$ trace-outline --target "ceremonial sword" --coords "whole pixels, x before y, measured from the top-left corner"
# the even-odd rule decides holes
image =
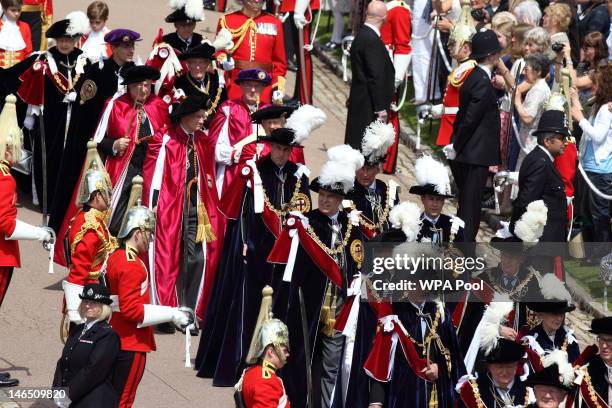
[[[307,394],[307,402],[306,406],[311,408],[314,400],[313,389],[312,384],[311,361],[311,354],[309,334],[306,312],[303,294],[301,286],[298,290],[300,311],[303,335],[306,366]]]

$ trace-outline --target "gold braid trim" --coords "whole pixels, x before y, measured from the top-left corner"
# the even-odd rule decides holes
[[[348,244],[351,235],[352,229],[352,225],[350,220],[347,225],[347,228],[344,236],[344,240],[339,245],[338,244],[334,250],[325,245],[317,235],[313,228],[309,225],[307,229],[308,233],[312,238],[326,253],[332,257],[341,253]]]
[[[593,386],[591,380],[591,378],[586,367],[583,367],[579,370],[582,372],[583,376],[583,381],[585,381],[587,385],[588,393],[588,397],[593,404],[596,408],[604,408],[598,402],[598,395]]]
[[[368,229],[373,230],[382,231],[381,227],[387,220],[389,212],[391,207],[390,203],[393,201],[390,195],[390,189],[387,185],[387,199],[385,204],[385,208],[378,223],[370,223],[368,218],[364,216],[359,217],[359,223]]]
[[[78,244],[82,239],[85,234],[89,231],[94,231],[102,242],[97,254],[103,253],[108,254],[119,247],[116,238],[111,235],[106,225],[99,221],[97,217],[104,219],[106,215],[102,212],[93,208],[86,212],[85,213],[85,221],[81,226],[80,230],[76,233],[71,245],[71,254],[73,254]],[[104,233],[106,233],[106,237]]]
[[[292,205],[295,201],[300,191],[301,184],[301,180],[302,179],[298,178],[293,192],[290,201],[283,206],[284,208],[280,210],[276,209],[269,200],[269,198],[266,192],[265,188],[262,188],[264,195],[264,202],[267,208],[277,215],[277,216],[282,219],[293,209]]]
[[[235,52],[240,46],[244,40],[248,31],[251,30],[251,55],[254,51],[253,36],[253,32],[256,33],[257,31],[257,26],[252,18],[247,19],[244,24],[239,27],[235,29],[228,27],[224,16],[222,18],[220,23],[222,28],[226,28],[232,35],[232,39],[236,39],[234,42],[234,47],[228,52],[231,54]]]
[[[487,408],[482,400],[482,399],[477,382],[474,380],[468,380],[469,385],[471,386],[472,392],[476,402],[477,406],[477,408]]]

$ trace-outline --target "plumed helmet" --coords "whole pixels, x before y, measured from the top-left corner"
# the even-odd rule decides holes
[[[132,181],[132,187],[128,203],[128,209],[123,220],[122,225],[117,237],[121,239],[126,238],[130,233],[132,231],[137,228],[144,232],[154,233],[155,231],[156,222],[155,213],[147,207],[143,206],[141,203],[142,188],[143,180],[141,176],[135,176]]]
[[[471,9],[469,1],[467,3],[462,0],[462,10],[459,19],[450,31],[449,42],[453,44],[453,54],[456,54],[459,48],[465,43],[471,42],[472,36],[476,33],[475,24],[470,12]]]
[[[110,178],[103,165],[97,151],[97,144],[94,140],[87,143],[87,154],[85,163],[83,176],[80,182],[76,199],[77,206],[80,206],[88,202],[94,192],[99,191],[109,204],[112,193],[112,186]]]
[[[20,159],[21,151],[22,132],[18,125],[16,109],[16,98],[13,94],[6,96],[4,106],[0,115],[0,160],[4,160],[7,147],[11,150],[13,157],[16,161]]]

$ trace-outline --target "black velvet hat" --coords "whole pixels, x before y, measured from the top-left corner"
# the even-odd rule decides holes
[[[318,177],[317,177],[311,181],[309,187],[311,191],[319,193],[319,190],[323,190],[343,196],[347,196],[344,190],[344,185],[340,182],[329,185],[325,185],[321,184]]]
[[[104,41],[109,44],[116,45],[124,43],[130,43],[138,41],[141,41],[141,35],[137,32],[127,29],[114,29],[107,33],[104,37]]]
[[[527,302],[527,307],[531,310],[535,312],[550,313],[567,313],[575,310],[576,306],[564,300],[559,301],[533,302]]]
[[[471,46],[471,52],[470,59],[481,59],[494,54],[501,51],[502,48],[494,31],[490,30],[483,30],[478,32],[472,37]]]
[[[505,338],[499,338],[497,345],[486,357],[487,363],[504,363],[517,362],[523,358],[525,354],[525,346],[519,343],[509,340]]]
[[[139,83],[146,80],[150,80],[155,81],[160,78],[160,72],[156,69],[150,66],[144,65],[134,65],[122,71],[122,84],[125,85]]]
[[[91,283],[84,286],[83,291],[79,296],[82,300],[87,300],[94,301],[108,305],[112,304],[112,299],[110,298],[110,294],[108,290],[105,286],[98,283]]]
[[[295,143],[295,133],[292,129],[286,128],[279,128],[273,130],[269,136],[265,136],[258,138],[258,141],[263,142],[269,142],[276,143],[281,145],[301,148],[302,146],[299,144]]]
[[[591,324],[591,328],[590,332],[596,334],[603,334],[612,335],[612,316],[606,316],[608,317],[597,318],[592,320]]]
[[[251,121],[257,124],[261,124],[263,120],[274,119],[283,117],[288,117],[296,108],[295,106],[287,105],[272,105],[260,109],[251,114]]]
[[[201,19],[192,18],[187,15],[184,8],[183,8],[176,10],[170,14],[165,17],[165,22],[167,23],[171,23],[182,22],[189,23],[193,22],[202,21]]]
[[[202,109],[206,110],[210,105],[210,101],[207,95],[201,94],[194,94],[196,95],[191,95],[184,99],[179,105],[174,107],[172,113],[168,116],[173,123],[177,123],[180,118],[184,116],[188,115]]]
[[[561,389],[565,391],[570,391],[572,387],[565,385],[562,381],[562,377],[559,372],[559,366],[555,363],[537,372],[531,373],[525,382],[526,386],[532,387],[536,385],[543,385],[552,386]]]
[[[192,58],[200,58],[205,59],[212,60],[216,57],[214,55],[216,51],[214,47],[207,42],[203,42],[195,47],[190,49],[186,52],[178,56],[179,60],[186,60]]]
[[[67,32],[71,20],[67,19],[57,21],[51,25],[45,34],[47,38],[51,38],[56,39],[62,37],[73,37],[69,34]]]
[[[531,133],[535,136],[541,133],[546,133],[551,132],[561,134],[565,136],[570,136],[571,134],[567,126],[567,122],[565,113],[566,112],[554,109],[550,109],[543,112],[538,123],[538,128]]]
[[[409,189],[409,193],[419,195],[430,195],[437,196],[445,198],[451,198],[455,197],[451,194],[442,194],[437,191],[435,184],[426,184],[422,186],[418,185],[413,186]]]
[[[516,254],[516,255],[525,254],[528,248],[526,247],[521,239],[515,236],[511,236],[507,238],[492,237],[490,242],[490,246],[502,252]]]

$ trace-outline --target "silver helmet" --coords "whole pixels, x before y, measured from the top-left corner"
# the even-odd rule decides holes
[[[130,196],[128,202],[128,209],[123,220],[122,225],[117,237],[120,239],[126,238],[133,230],[137,228],[144,232],[148,232],[152,234],[155,232],[156,220],[154,212],[141,204],[142,187],[143,179],[139,176],[135,176],[132,181],[132,187]]]
[[[99,191],[109,205],[112,193],[112,186],[109,175],[106,171],[97,151],[97,143],[90,140],[87,144],[87,155],[84,169],[85,171],[80,183],[76,200],[76,204],[80,206],[88,202],[94,192]]]
[[[261,357],[267,347],[271,345],[273,346],[279,359],[283,362],[285,361],[285,354],[282,349],[283,346],[289,349],[289,335],[288,328],[280,319],[272,318],[262,323],[259,333],[257,356]]]

